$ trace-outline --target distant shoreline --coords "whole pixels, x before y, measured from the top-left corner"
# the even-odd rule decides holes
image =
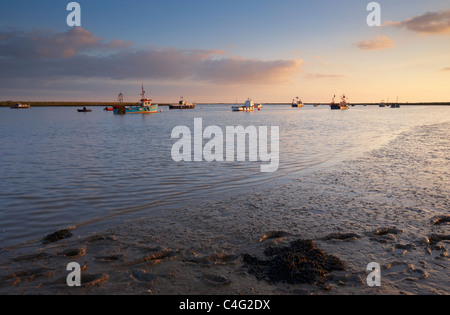
[[[31,105],[29,106],[34,107],[82,107],[86,106],[93,107],[110,107],[118,104],[119,103],[107,102],[35,102],[19,101],[19,103]],[[5,101],[0,103],[0,107],[9,107],[14,105],[18,103],[18,102]],[[141,103],[124,103],[125,106],[135,106]],[[166,104],[161,104],[162,107]]]
[[[112,106],[117,105],[117,103],[109,102],[34,102],[20,101],[20,103],[27,104],[33,107],[82,107],[86,106],[93,107],[108,107]],[[450,102],[420,102],[418,103],[398,103],[402,106],[450,106]],[[235,105],[235,103],[198,103],[197,105],[201,106],[218,105]],[[10,107],[14,105],[19,102],[8,101],[0,102],[0,107]],[[379,106],[381,103],[350,103],[350,105],[361,106],[367,105],[368,106]],[[311,106],[316,105],[325,106],[329,105],[329,103],[305,103],[305,106]],[[281,106],[286,105],[291,105],[291,103],[262,103],[262,105],[277,105]],[[135,106],[141,103],[124,103],[125,106]],[[160,106],[168,106],[173,105],[168,103],[154,103]],[[390,103],[385,105],[388,106]]]

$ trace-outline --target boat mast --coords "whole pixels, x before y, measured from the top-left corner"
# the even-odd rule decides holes
[[[143,83],[142,85],[142,94],[141,95],[143,101],[145,98],[145,93]]]

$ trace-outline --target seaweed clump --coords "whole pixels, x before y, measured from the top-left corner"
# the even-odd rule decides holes
[[[345,265],[338,257],[328,254],[317,248],[313,241],[309,240],[297,240],[284,247],[270,247],[265,250],[264,255],[269,258],[265,260],[260,259],[249,254],[243,254],[243,260],[245,265],[248,269],[250,274],[253,274],[259,280],[264,280],[273,283],[277,283],[282,282],[292,284],[324,284],[328,279],[330,271],[340,271],[346,269]]]
[[[70,228],[66,229],[63,229],[56,232],[52,234],[47,235],[42,241],[43,244],[46,245],[57,242],[64,239],[67,239],[73,236],[72,229],[74,228]]]

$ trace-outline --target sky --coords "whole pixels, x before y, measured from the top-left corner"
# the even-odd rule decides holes
[[[376,102],[398,99],[402,102],[450,101],[450,4],[448,0],[393,0],[377,1],[381,7],[381,26],[370,27],[367,22],[369,0],[319,0],[313,1],[291,0],[183,0],[77,1],[81,7],[81,27],[68,27],[66,19],[70,12],[65,9],[70,1],[52,0],[42,1],[17,0],[0,2],[0,100],[29,101],[114,101],[119,93],[123,93],[127,102],[139,101],[141,84],[145,85],[147,96],[157,103],[177,102],[182,95],[189,102],[213,103],[224,102],[244,102],[249,96],[257,103],[288,102],[298,96],[305,102],[329,102],[334,95],[346,94],[351,102]]]

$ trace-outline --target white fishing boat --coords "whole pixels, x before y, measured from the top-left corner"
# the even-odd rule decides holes
[[[195,103],[187,103],[182,96],[178,104],[173,104],[169,106],[169,109],[173,110],[174,109],[194,109],[196,105]]]
[[[252,112],[254,111],[256,106],[255,105],[252,99],[249,98],[245,103],[243,106],[234,106],[232,107],[232,111],[237,112]],[[262,108],[262,105],[261,106]]]

